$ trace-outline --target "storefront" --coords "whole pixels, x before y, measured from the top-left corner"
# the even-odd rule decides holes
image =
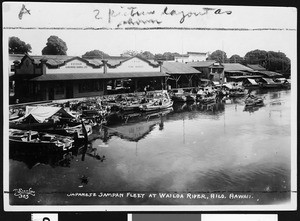
[[[151,85],[152,89],[162,89],[166,86],[164,85],[166,74],[161,72],[161,64],[152,62],[138,57],[123,58],[123,60],[107,59],[109,60],[95,59],[84,59],[80,57],[60,56],[54,56],[50,55],[44,56],[31,56],[26,54],[20,61],[14,61],[14,75],[10,78],[15,81],[15,96],[21,103],[26,102],[52,100],[74,98],[82,97],[99,96],[109,93],[108,90],[115,90],[118,85],[123,85],[126,81],[131,92],[141,90],[147,85]]]

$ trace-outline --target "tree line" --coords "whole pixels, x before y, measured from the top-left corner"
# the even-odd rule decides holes
[[[208,56],[207,60],[214,60],[223,63],[239,63],[244,65],[251,64],[258,64],[270,71],[276,71],[281,73],[290,74],[290,66],[291,68],[290,60],[284,53],[280,52],[268,51],[257,49],[247,52],[243,58],[239,55],[235,54],[228,58],[225,52],[221,50],[217,50],[213,52]],[[67,44],[63,40],[58,37],[53,35],[48,38],[45,46],[42,50],[42,55],[67,55]],[[122,56],[139,56],[146,59],[153,60],[174,60],[175,56],[180,56],[180,54],[176,52],[166,52],[162,53],[154,54],[149,51],[141,51],[127,50],[122,53]],[[18,54],[31,53],[31,45],[26,43],[17,37],[14,36],[9,38],[9,54]],[[81,57],[88,58],[104,58],[102,59],[110,58],[110,55],[100,50],[94,49],[96,50],[88,51]]]

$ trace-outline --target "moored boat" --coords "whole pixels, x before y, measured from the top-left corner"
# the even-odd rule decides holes
[[[80,124],[80,122],[76,120],[76,118],[69,113],[67,113],[64,109],[60,107],[44,106],[26,106],[25,116],[15,120],[11,120],[9,123],[9,128],[23,130],[33,130],[37,131],[46,129],[55,128],[59,127],[63,125],[75,126]]]
[[[276,83],[278,82],[273,81],[273,79],[269,78],[262,78],[261,81],[262,81],[261,83],[261,87],[264,88],[279,88],[283,85],[280,83]]]
[[[52,134],[34,131],[27,130],[9,129],[9,142],[10,148],[14,149],[15,150],[19,150],[17,149],[24,151],[24,147],[29,152],[33,151],[52,152],[57,152],[70,150],[73,146],[74,144],[74,140],[70,137]]]
[[[246,107],[253,106],[263,106],[264,104],[263,99],[261,98],[250,94],[245,100],[245,103]]]
[[[170,90],[169,95],[170,93],[171,100],[175,102],[186,102],[187,100],[187,98],[184,93],[183,89],[179,88],[178,89],[174,89]]]
[[[149,102],[145,104],[140,105],[140,110],[144,112],[155,111],[159,111],[165,109],[171,108],[173,104],[173,101],[171,100],[169,95],[167,91],[165,90],[161,90],[163,91],[157,91],[151,92],[150,96],[148,96]]]

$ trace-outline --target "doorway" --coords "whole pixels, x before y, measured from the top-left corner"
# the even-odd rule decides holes
[[[67,99],[75,97],[73,95],[73,84],[71,83],[67,83],[66,86],[66,97]]]

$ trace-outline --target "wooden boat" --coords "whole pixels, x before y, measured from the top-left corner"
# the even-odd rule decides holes
[[[291,87],[291,83],[290,79],[282,78],[278,78],[274,80],[275,83],[280,84],[281,88],[288,89],[292,88]]]
[[[198,103],[205,104],[214,103],[216,100],[216,93],[212,90],[207,90],[209,89],[202,91],[204,92],[198,91],[198,92],[196,96],[196,100]]]
[[[37,131],[54,128],[58,128],[62,125],[76,126],[80,124],[80,122],[76,120],[76,118],[70,114],[66,112],[63,108],[59,107],[41,106],[26,106],[25,116],[15,120],[11,120],[9,123],[9,128],[23,130],[32,130]]]
[[[206,104],[215,103],[216,101],[216,96],[215,94],[213,95],[207,95],[201,96],[197,96],[197,102],[201,103],[202,104]]]
[[[185,88],[187,89],[183,89],[184,93],[184,95],[186,98],[186,102],[195,102],[196,100],[196,90],[191,88]]]
[[[187,100],[187,96],[185,94],[183,89],[179,88],[177,89],[173,89],[169,92],[170,94],[171,100],[175,102],[186,102]]]
[[[263,106],[264,104],[263,99],[253,95],[250,95],[246,98],[245,103],[246,107],[253,106]]]
[[[236,86],[238,87],[234,87],[231,89],[229,89],[229,96],[232,97],[239,97],[244,96],[248,93],[245,91],[245,88],[240,86]]]
[[[277,83],[271,79],[269,78],[262,78],[262,80],[261,87],[264,88],[279,88],[283,85],[281,83]]]
[[[165,90],[161,91],[157,91],[151,92],[152,94],[148,98],[150,101],[148,103],[140,105],[140,110],[144,112],[155,111],[159,111],[165,109],[171,108],[173,104],[173,102],[170,97],[167,91]]]
[[[65,130],[69,133],[76,133],[76,137],[79,139],[83,139],[85,135],[84,136],[84,132],[82,126],[83,125],[79,125],[71,127],[66,127]],[[83,126],[85,126],[87,134],[87,136],[90,136],[92,133],[92,126],[84,124],[86,125]]]
[[[17,149],[24,151],[25,147],[28,152],[32,151],[53,152],[65,151],[69,150],[73,147],[74,141],[73,139],[69,137],[34,131],[21,130],[13,129],[9,129],[9,142],[10,148]]]

